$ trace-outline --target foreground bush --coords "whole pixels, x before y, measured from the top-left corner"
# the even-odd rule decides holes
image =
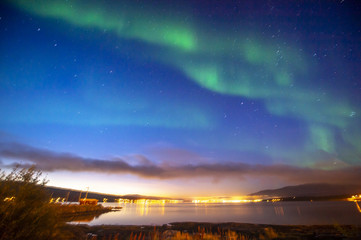
[[[3,172],[0,173],[0,239],[5,240],[9,239],[14,240],[35,239],[39,240],[46,239],[62,239],[61,228],[64,224],[63,222],[59,222],[55,208],[53,208],[49,202],[50,197],[45,190],[44,186],[46,183],[45,179],[41,178],[41,172],[32,167],[28,169],[21,169],[15,168],[12,172],[7,175]]]

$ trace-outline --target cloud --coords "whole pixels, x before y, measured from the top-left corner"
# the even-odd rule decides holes
[[[20,166],[26,166],[30,164],[35,164],[40,169],[46,171],[53,171],[62,170],[76,172],[86,171],[93,172],[118,173],[129,173],[139,175],[146,177],[158,176],[163,170],[160,168],[153,165],[145,165],[133,166],[119,158],[111,160],[107,160],[81,157],[70,153],[58,153],[43,149],[36,148],[20,143],[1,143],[0,148],[0,157],[17,161],[20,160],[28,162],[26,163],[20,163]]]
[[[169,166],[167,165],[176,166],[188,164],[195,164],[206,163],[214,160],[214,159],[200,155],[192,151],[180,148],[175,147],[170,144],[161,143],[157,143],[149,147],[146,151],[146,155],[159,160],[162,165]]]
[[[331,183],[353,183],[358,181],[361,170],[361,166],[355,166],[329,170],[297,167],[288,165],[263,165],[259,164],[253,165],[240,162],[204,163],[177,165],[157,165],[148,160],[144,161],[148,157],[140,155],[143,161],[139,161],[134,165],[130,164],[125,160],[121,158],[111,159],[105,159],[87,158],[68,153],[59,153],[48,150],[36,148],[28,145],[14,142],[12,143],[0,142],[0,156],[3,160],[2,167],[9,167],[19,163],[23,168],[35,164],[40,170],[46,171],[95,172],[117,174],[129,174],[136,175],[143,178],[164,179],[207,177],[205,178],[221,179],[232,178],[240,180],[250,177],[257,178],[275,178],[282,181],[296,183],[326,182]]]

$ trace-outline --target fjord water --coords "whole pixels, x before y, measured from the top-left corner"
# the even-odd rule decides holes
[[[182,203],[148,204],[144,204],[127,203],[123,204],[113,203],[105,203],[104,206],[110,206],[114,207],[119,206],[123,208],[119,211],[106,213],[95,219],[88,224],[93,225],[109,224],[114,225],[160,225],[175,222],[183,222],[187,221],[202,222],[234,222],[245,223],[268,224],[314,225],[319,224],[361,224],[361,220],[360,203],[343,201],[335,201],[313,202],[304,201],[302,202],[272,202],[225,204],[220,203],[206,204]]]

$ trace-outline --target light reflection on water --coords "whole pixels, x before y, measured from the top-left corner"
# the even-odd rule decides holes
[[[255,203],[238,203],[234,204],[230,203],[225,204],[219,203],[204,204],[184,203],[158,203],[154,204],[144,203],[104,203],[104,206],[118,206],[123,207],[121,211],[107,213],[102,215],[91,222],[90,225],[112,224],[117,225],[159,225],[174,222],[194,221],[197,222],[235,222],[248,223],[271,224],[304,224],[308,225],[313,224],[361,224],[361,214],[354,202],[340,201],[329,201],[325,202],[277,202],[273,203],[269,202]]]

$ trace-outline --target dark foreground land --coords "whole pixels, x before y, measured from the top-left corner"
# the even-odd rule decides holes
[[[172,223],[161,226],[131,226],[103,225],[99,226],[79,225],[74,225],[68,226],[70,230],[77,239],[110,240],[116,239],[147,240],[147,239],[156,240],[186,239],[190,240],[195,239],[213,240],[220,239],[238,240],[249,239],[330,239],[361,239],[361,225],[314,225],[310,226],[300,225],[272,225],[254,224],[232,223],[204,223],[182,222],[180,223]]]
[[[111,207],[104,207],[100,204],[96,205],[90,205],[68,204],[53,204],[53,208],[57,211],[58,215],[62,220],[67,222],[76,221],[90,221],[104,213],[106,213],[112,211],[117,211],[121,209],[115,209]]]

